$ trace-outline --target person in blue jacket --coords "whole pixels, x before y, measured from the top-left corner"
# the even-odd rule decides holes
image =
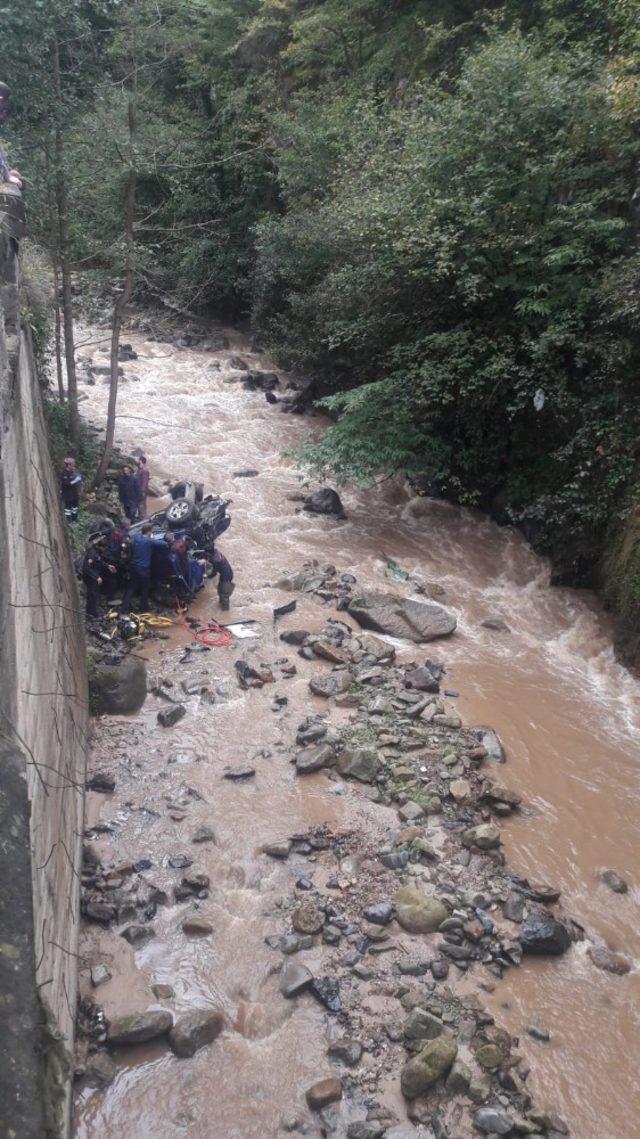
[[[154,545],[159,542],[164,542],[164,535],[151,536],[152,527],[148,524],[141,527],[140,533],[135,534],[131,542],[130,579],[123,597],[121,608],[122,613],[129,613],[134,596],[138,595],[140,599],[140,612],[147,612],[149,605],[149,594],[152,557]]]
[[[122,469],[122,475],[119,480],[118,487],[120,501],[125,515],[132,523],[137,520],[139,512],[139,487],[131,467],[125,464]]]

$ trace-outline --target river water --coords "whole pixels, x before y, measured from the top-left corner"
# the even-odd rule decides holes
[[[347,521],[307,515],[287,496],[300,491],[300,477],[284,454],[321,422],[282,414],[258,393],[245,392],[226,362],[230,353],[180,349],[131,334],[139,358],[125,369],[137,376],[120,387],[117,439],[145,450],[154,481],[189,476],[232,498],[232,526],[219,544],[236,569],[235,613],[263,621],[271,658],[283,648],[270,630],[272,607],[288,598],[269,584],[313,557],[355,574],[360,584],[411,593],[411,585],[389,580],[383,552],[408,571],[446,590],[442,600],[458,614],[458,632],[429,648],[447,667],[447,686],[461,693],[455,703],[466,723],[489,724],[500,733],[509,759],[503,777],[523,794],[527,809],[502,829],[508,859],[516,871],[561,887],[564,905],[595,940],[600,938],[635,961],[631,974],[619,978],[596,970],[579,944],[559,962],[531,962],[511,971],[489,999],[498,1020],[519,1037],[531,1069],[530,1086],[539,1103],[559,1106],[577,1139],[634,1139],[640,1107],[637,1058],[640,1053],[640,845],[636,828],[640,798],[640,684],[614,661],[608,622],[591,594],[549,587],[549,569],[515,532],[442,502],[413,498],[395,482],[343,492]],[[205,940],[185,946],[174,937],[167,912],[158,941],[133,955],[124,942],[118,965],[127,977],[103,988],[107,1012],[120,1011],[124,989],[148,1000],[149,980],[173,980],[178,1006],[222,1002],[236,1030],[214,1054],[205,1049],[186,1065],[150,1050],[124,1065],[105,1094],[83,1093],[77,1104],[76,1139],[197,1135],[210,1139],[266,1139],[279,1134],[277,1121],[291,1098],[291,1087],[309,1085],[323,1057],[319,1013],[276,1000],[271,957],[262,940],[277,910],[282,868],[260,869],[259,844],[323,820],[340,827],[355,809],[350,797],[328,796],[313,779],[301,784],[273,765],[259,788],[239,798],[235,787],[217,779],[213,798],[210,765],[189,765],[188,782],[214,803],[219,842],[205,863],[217,885],[215,950]],[[276,756],[285,748],[280,721],[274,718],[266,689],[254,695],[250,720],[240,699],[184,721],[180,748],[242,760],[264,747]],[[139,746],[166,762],[169,745],[155,724],[156,706],[146,707],[134,721],[116,723],[108,740],[97,738],[106,759]],[[135,857],[143,840],[151,848],[163,822],[137,811],[123,820],[121,834]],[[330,613],[317,600],[299,599],[294,626],[319,627]],[[107,386],[88,387],[84,411],[97,424],[105,421]],[[627,895],[614,895],[599,879],[604,868],[613,868],[630,881]],[[130,791],[137,805],[159,791],[131,769]],[[306,685],[296,681],[287,689],[293,718],[308,705]],[[232,349],[253,366],[270,366],[232,332]],[[537,1045],[523,1031],[534,1020],[550,1028],[551,1042]],[[238,651],[226,650],[214,660],[220,677],[228,676]],[[510,632],[491,631],[480,624],[486,617],[504,617]],[[241,468],[255,468],[256,478],[232,477]]]

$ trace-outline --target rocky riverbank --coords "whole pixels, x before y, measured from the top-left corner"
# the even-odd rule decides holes
[[[316,780],[324,797],[355,795],[366,812],[352,811],[347,827],[323,823],[293,834],[283,816],[280,837],[264,845],[258,859],[281,867],[281,892],[266,939],[281,1002],[315,1002],[325,1015],[326,1060],[309,1086],[294,1089],[277,1131],[355,1139],[569,1134],[554,1107],[534,1105],[527,1089],[528,1062],[525,1053],[484,1008],[483,998],[525,954],[562,955],[583,932],[560,908],[557,888],[511,874],[502,851],[501,830],[513,813],[527,809],[501,777],[504,750],[491,728],[463,728],[439,665],[416,646],[415,660],[396,663],[395,641],[360,628],[374,626],[423,643],[450,633],[455,622],[435,600],[408,603],[399,596],[358,594],[354,578],[313,562],[276,585],[314,595],[344,611],[315,632],[292,625],[279,634],[286,656],[265,656],[263,643],[252,643],[236,662],[225,653],[226,676],[211,682],[201,646],[170,648],[153,664],[158,722],[171,725],[182,718],[162,714],[195,701],[204,708],[227,701],[237,685],[244,694],[248,718],[257,689],[270,692],[272,714],[286,726],[287,683],[303,670],[309,687],[310,712],[286,733],[276,756],[267,747],[242,764],[224,764],[219,777],[235,785],[240,800],[269,764],[291,764],[297,781]],[[174,751],[170,768],[156,769],[157,755],[142,750],[142,729],[134,723],[98,723],[92,789],[99,795],[116,794],[111,820],[89,819],[83,886],[85,993],[77,1077],[81,1086],[105,1087],[117,1073],[112,1057],[151,1041],[163,1041],[182,1059],[205,1047],[224,1048],[225,1033],[234,1031],[233,1013],[221,1006],[174,1013],[175,986],[146,977],[151,994],[135,993],[119,1016],[104,1017],[100,1010],[100,986],[110,979],[127,943],[135,953],[163,934],[160,914],[186,939],[216,940],[216,889],[201,854],[217,842],[204,794],[182,775],[199,757]],[[118,840],[124,816],[143,811],[157,830],[154,861]],[[544,1025],[523,1026],[539,1042],[549,1037]],[[132,776],[140,772],[146,794],[132,797]],[[117,771],[103,769],[106,755],[116,760]]]

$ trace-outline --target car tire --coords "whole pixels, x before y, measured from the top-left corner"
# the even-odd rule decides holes
[[[165,519],[170,529],[180,529],[188,523],[195,517],[196,509],[194,505],[185,498],[181,497],[174,500],[168,507],[165,512]]]

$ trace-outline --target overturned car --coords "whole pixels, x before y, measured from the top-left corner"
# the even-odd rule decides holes
[[[206,555],[209,548],[213,549],[214,542],[231,525],[231,519],[227,512],[227,508],[232,500],[211,494],[204,495],[204,484],[184,481],[176,484],[170,488],[171,502],[168,507],[131,526],[129,533],[133,535],[141,530],[143,525],[150,525],[155,533],[162,533],[168,530],[181,533]]]

